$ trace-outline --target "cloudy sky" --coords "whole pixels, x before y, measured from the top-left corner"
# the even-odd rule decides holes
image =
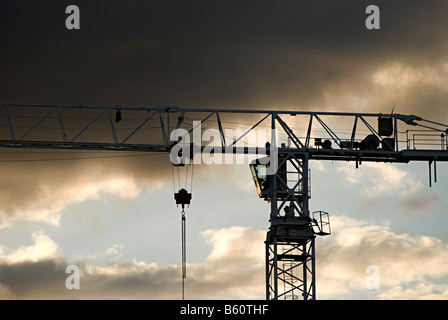
[[[380,9],[380,30],[367,30],[365,9],[372,2],[359,0],[267,1],[263,0],[167,1],[20,1],[3,0],[0,4],[0,68],[0,102],[146,106],[171,105],[179,107],[374,112],[413,114],[447,124],[448,78],[448,3],[444,1],[373,1]],[[1,299],[129,299],[180,299],[180,209],[175,206],[169,155],[125,156],[83,151],[62,153],[52,150],[18,150],[0,150],[0,295]],[[321,299],[448,299],[448,217],[448,164],[438,163],[438,182],[429,189],[427,163],[393,164],[363,164],[358,170],[352,162],[312,162],[312,209],[330,212],[333,235],[317,239],[317,297]],[[257,196],[247,165],[204,166],[195,167],[192,206],[187,209],[188,261],[186,297],[192,299],[265,299],[264,241],[268,227],[269,206]],[[80,30],[67,30],[65,8],[71,4],[77,4],[81,12]],[[77,264],[81,273],[80,290],[67,290],[65,268]],[[380,289],[366,289],[366,267],[376,265],[380,273]]]

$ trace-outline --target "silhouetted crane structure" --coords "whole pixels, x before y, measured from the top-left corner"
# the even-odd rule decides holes
[[[172,161],[182,159],[177,165],[194,162],[195,157],[206,152],[213,155],[250,155],[254,157],[250,167],[259,196],[270,203],[270,225],[265,242],[266,252],[266,299],[316,299],[315,237],[331,234],[328,212],[321,211],[311,212],[309,205],[311,194],[309,164],[311,160],[351,161],[356,163],[356,167],[364,162],[405,163],[412,161],[424,161],[429,163],[430,183],[433,165],[436,180],[436,162],[448,160],[448,126],[413,115],[370,113],[355,113],[265,110],[242,110],[183,108],[169,106],[147,107],[27,104],[0,104],[0,148],[45,148],[67,150],[102,150],[170,153]],[[177,204],[189,204],[192,196],[183,188],[175,197]],[[266,130],[266,138],[240,144],[254,132],[260,129]],[[212,130],[215,139],[208,138],[209,143],[205,144],[201,135],[204,129]],[[183,241],[182,256],[183,280],[185,273],[185,249]],[[193,141],[182,139],[192,133]],[[184,133],[173,137],[173,132]],[[233,136],[227,135],[231,127]]]

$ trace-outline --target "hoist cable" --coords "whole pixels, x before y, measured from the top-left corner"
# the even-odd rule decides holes
[[[189,205],[191,197],[191,193],[187,193],[186,189],[188,185],[189,174],[191,175],[190,180],[190,192],[193,186],[193,181],[194,165],[190,171],[187,164],[187,166],[182,174],[185,173],[185,184],[183,187],[180,182],[184,182],[183,176],[181,177],[180,169],[185,166],[177,166],[176,170],[172,165],[172,170],[173,186],[175,195],[176,203],[181,204],[182,208],[181,215],[181,263],[182,285],[182,300],[186,299],[185,298],[185,284],[187,264],[186,257],[187,253],[186,234],[186,225],[185,204]],[[180,189],[178,193],[176,193],[176,176],[175,169],[177,173],[178,186]],[[186,194],[188,198],[184,198]]]
[[[192,193],[193,189],[193,185],[194,169],[194,165],[192,164],[191,174],[190,189],[190,193]]]
[[[174,174],[175,176],[174,172],[174,168],[173,167],[175,166],[171,165],[171,169],[173,182],[173,190],[175,194],[176,192],[175,179]]]
[[[185,289],[186,269],[186,221],[185,212],[183,208],[182,210],[181,216],[181,220],[182,248],[182,300],[184,300],[185,296]]]
[[[185,188],[187,188],[187,183],[188,175],[188,171],[189,165],[186,165],[186,169],[185,180],[185,186],[184,184]]]

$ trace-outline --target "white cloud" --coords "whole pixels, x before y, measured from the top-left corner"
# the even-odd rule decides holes
[[[384,65],[373,73],[372,78],[373,83],[387,90],[392,93],[398,90],[404,90],[414,86],[427,86],[441,88],[446,88],[447,84],[446,71],[445,69],[446,63],[444,61],[434,66],[412,67],[414,66],[406,65],[397,62]]]
[[[332,217],[334,234],[320,241],[317,246],[318,282],[321,296],[328,298],[356,297],[355,293],[362,296],[372,295],[376,298],[390,299],[401,298],[419,299],[425,296],[439,297],[444,295],[448,284],[448,271],[445,267],[448,263],[448,244],[435,237],[394,233],[388,226],[373,225],[366,222],[345,217]],[[369,275],[365,273],[368,265],[374,265],[378,267],[380,272],[380,290],[366,290],[365,281]],[[427,287],[424,295],[420,294],[418,288]],[[401,291],[401,296],[396,294]]]
[[[412,287],[406,288],[398,285],[382,291],[378,295],[378,299],[405,300],[419,299],[434,300],[448,300],[448,284],[446,283],[426,282],[422,282]]]
[[[325,166],[323,162],[319,161],[314,161],[311,166],[311,169],[316,170],[322,172],[327,172],[327,168]]]
[[[14,215],[0,214],[3,219],[0,229],[11,226],[14,221],[22,220],[35,221],[43,221],[52,225],[59,226],[62,210],[70,205],[92,199],[99,200],[103,195],[108,194],[116,195],[122,199],[129,199],[137,197],[141,190],[134,179],[124,175],[120,176],[104,176],[100,174],[94,175],[83,176],[58,186],[48,183],[41,184],[38,189],[38,195],[34,198],[33,203],[17,210]]]
[[[9,249],[2,247],[0,262],[0,279],[3,275],[0,288],[1,294],[20,299],[32,298],[47,299],[76,298],[96,298],[167,299],[177,299],[181,297],[180,285],[181,279],[180,266],[172,264],[165,265],[133,259],[132,263],[110,261],[104,265],[89,264],[88,260],[84,261],[78,257],[81,279],[81,289],[76,292],[66,290],[63,285],[66,265],[73,264],[59,260],[54,265],[48,264],[37,267],[41,259],[58,257],[60,248],[43,232],[33,233],[34,245],[11,251],[7,256],[3,253]],[[202,233],[206,242],[212,245],[211,252],[204,262],[187,262],[186,295],[188,299],[227,299],[264,298],[264,231],[240,227],[233,227],[214,230],[207,230]],[[16,272],[10,268],[10,262],[16,263],[15,270],[39,270],[39,272],[27,272],[28,281],[24,283]],[[115,245],[106,250],[111,255],[119,254],[125,248]],[[31,277],[40,277],[45,279],[46,283],[38,282],[39,287],[34,287],[35,282]]]
[[[264,262],[264,246],[260,245],[264,243],[266,235],[264,231],[257,230],[244,227],[232,227],[230,228],[223,228],[218,230],[214,229],[207,230],[202,232],[203,237],[207,239],[206,242],[212,245],[212,250],[207,259],[208,262],[214,263],[218,262],[222,264],[223,260],[230,261],[237,261],[239,262],[243,260],[252,263],[257,263]]]
[[[119,251],[123,248],[123,245],[114,244],[113,246],[107,249],[105,254],[108,255],[116,255],[121,257],[122,255],[123,254]]]
[[[409,172],[402,170],[391,164],[364,162],[357,170],[352,164],[346,163],[341,163],[337,170],[345,174],[345,177],[347,181],[353,184],[363,183],[363,188],[361,191],[365,197],[374,197],[386,194],[397,189],[402,189],[403,186],[411,187],[412,177]]]
[[[391,207],[395,207],[401,209],[408,214],[425,212],[430,209],[430,204],[433,205],[440,200],[438,196],[430,191],[413,172],[400,168],[395,164],[365,162],[356,170],[353,165],[344,163],[339,164],[337,171],[343,174],[346,181],[352,186],[356,187],[359,195],[366,207],[378,206],[387,203]]]
[[[27,246],[23,246],[18,248],[14,250],[4,247],[0,247],[0,263],[15,264],[25,262],[37,262],[42,260],[51,259],[57,258],[62,256],[62,250],[58,244],[54,241],[43,231],[37,231],[32,234],[32,239],[34,244]]]

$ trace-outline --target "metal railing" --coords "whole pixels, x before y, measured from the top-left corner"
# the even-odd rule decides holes
[[[443,150],[448,150],[448,136],[445,132],[439,133],[434,133],[434,131],[426,130],[406,130],[407,149],[410,150],[438,150],[436,149]]]

